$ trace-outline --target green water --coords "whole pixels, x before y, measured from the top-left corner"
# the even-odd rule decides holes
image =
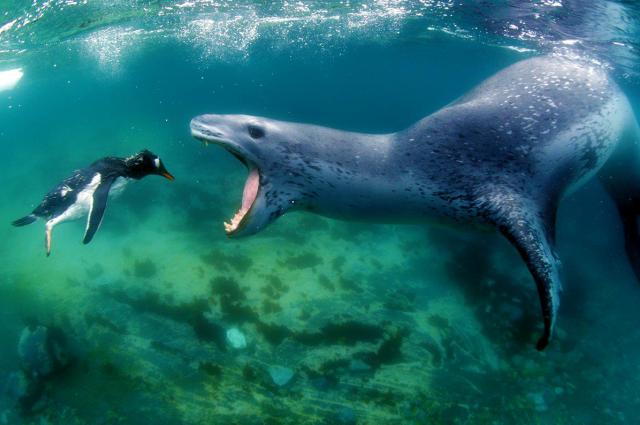
[[[0,399],[0,423],[55,424],[554,424],[635,423],[640,399],[638,314],[640,289],[624,257],[620,224],[598,185],[590,184],[564,201],[558,216],[558,241],[565,287],[556,337],[543,354],[533,348],[541,327],[538,300],[531,277],[514,249],[497,234],[433,226],[396,226],[339,222],[304,213],[287,214],[260,234],[246,239],[226,239],[222,225],[239,205],[246,172],[242,164],[221,149],[200,146],[189,134],[189,119],[201,113],[242,113],[371,133],[397,131],[444,106],[493,73],[521,59],[566,46],[559,33],[608,67],[635,105],[638,96],[636,12],[631,5],[548,2],[524,3],[370,1],[366,2],[38,2],[4,1],[0,7],[0,70],[21,68],[25,75],[13,89],[0,92],[0,199],[0,240],[0,391],[20,364],[17,347],[24,324],[35,322],[65,332],[74,360],[67,369],[47,379],[39,404],[22,412],[6,392]],[[35,207],[45,193],[73,171],[107,155],[127,156],[145,147],[158,154],[176,179],[173,183],[153,176],[130,184],[122,196],[109,202],[103,225],[90,245],[81,245],[84,221],[61,224],[54,231],[52,257],[45,258],[43,222],[17,229],[9,224]],[[247,348],[231,349],[224,333],[235,326],[247,337]],[[268,372],[279,365],[295,373],[286,385],[278,386]]]

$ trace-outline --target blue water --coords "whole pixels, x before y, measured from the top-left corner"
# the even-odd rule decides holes
[[[24,77],[11,88],[0,92],[0,198],[0,239],[0,424],[571,424],[636,423],[639,394],[640,333],[637,326],[640,289],[623,252],[622,231],[613,206],[594,182],[564,200],[558,215],[558,242],[565,286],[556,337],[544,353],[533,348],[540,331],[539,304],[533,281],[514,249],[497,234],[431,225],[382,225],[339,222],[304,213],[287,214],[257,236],[238,240],[226,239],[222,225],[239,205],[247,170],[224,150],[202,146],[189,134],[189,120],[201,113],[242,113],[371,133],[398,131],[450,102],[507,65],[541,53],[580,54],[609,70],[637,109],[640,93],[638,7],[632,2],[543,1],[527,2],[382,1],[346,2],[80,1],[8,1],[0,5],[0,70],[21,69]],[[103,225],[90,245],[82,245],[83,221],[63,224],[55,228],[52,257],[44,257],[42,222],[19,229],[9,224],[30,211],[47,191],[74,170],[106,155],[127,156],[145,147],[158,154],[176,179],[173,183],[153,176],[130,184],[122,196],[109,202]],[[24,403],[25,387],[15,383],[16,372],[28,368],[18,346],[28,324],[62,332],[71,361],[46,378],[33,399]],[[234,327],[245,336],[246,347],[234,348],[225,333]]]

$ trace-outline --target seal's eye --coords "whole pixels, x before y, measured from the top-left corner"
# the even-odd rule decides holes
[[[249,124],[247,128],[249,134],[253,139],[257,139],[262,138],[265,134],[265,132],[263,128],[254,124]]]

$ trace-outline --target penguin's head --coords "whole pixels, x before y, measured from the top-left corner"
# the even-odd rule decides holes
[[[148,175],[160,175],[170,180],[174,180],[174,177],[167,170],[159,157],[150,151],[146,149],[124,160],[128,170],[128,177],[136,179],[140,179]]]

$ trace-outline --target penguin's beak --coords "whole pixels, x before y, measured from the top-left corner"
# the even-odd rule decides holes
[[[159,170],[159,175],[160,175],[166,178],[171,181],[172,181],[175,179],[173,175],[167,171],[167,170],[164,165],[161,162]]]

